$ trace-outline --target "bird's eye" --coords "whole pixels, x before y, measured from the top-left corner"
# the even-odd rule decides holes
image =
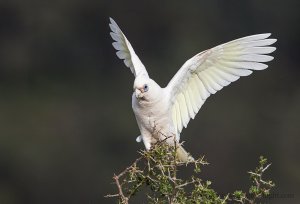
[[[144,92],[147,92],[149,88],[147,84],[145,84],[143,90],[144,88]]]

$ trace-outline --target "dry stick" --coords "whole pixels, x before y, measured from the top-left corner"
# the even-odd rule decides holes
[[[143,158],[142,156],[138,158],[132,163],[132,164],[119,174],[118,175],[114,174],[113,178],[115,182],[115,183],[117,186],[119,192],[117,194],[109,195],[111,194],[104,196],[108,198],[111,197],[115,197],[119,196],[124,204],[128,204],[128,202],[129,198],[125,196],[123,192],[122,187],[119,180],[120,178],[121,177],[129,171],[132,167],[133,166]]]
[[[121,197],[122,203],[127,204],[128,204],[128,198],[125,196],[124,196],[121,185],[120,186],[119,178],[118,176],[114,174],[113,180],[114,179],[119,191],[119,196]]]

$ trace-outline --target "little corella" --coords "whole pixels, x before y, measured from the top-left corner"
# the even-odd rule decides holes
[[[137,137],[136,141],[142,141],[148,151],[157,141],[165,140],[168,144],[177,146],[177,155],[180,161],[186,162],[194,159],[182,147],[179,142],[182,129],[187,126],[191,118],[193,119],[208,97],[243,76],[248,76],[255,70],[262,70],[268,67],[265,62],[271,61],[274,57],[267,55],[273,52],[277,48],[269,46],[277,41],[269,38],[271,34],[268,33],[253,35],[234,40],[207,50],[200,52],[184,63],[165,88],[161,88],[155,81],[149,77],[145,67],[135,53],[130,43],[114,20],[110,18],[111,37],[115,41],[112,46],[117,50],[116,55],[124,61],[125,65],[130,68],[135,77],[133,88],[134,92],[132,95],[132,106],[141,135]]]

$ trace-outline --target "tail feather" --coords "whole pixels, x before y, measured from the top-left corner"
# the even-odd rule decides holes
[[[179,144],[176,150],[176,155],[179,161],[184,162],[189,162],[194,161],[194,158],[180,145]]]

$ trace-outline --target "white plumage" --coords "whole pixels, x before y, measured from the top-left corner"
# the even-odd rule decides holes
[[[262,70],[268,67],[265,62],[271,61],[273,57],[268,55],[277,49],[269,46],[276,42],[276,39],[270,39],[270,33],[253,35],[234,40],[204,51],[197,54],[193,57],[185,62],[165,88],[161,88],[156,82],[149,78],[147,71],[134,51],[130,43],[127,39],[114,20],[110,18],[111,37],[114,39],[113,45],[117,52],[117,56],[124,61],[125,65],[130,68],[135,77],[134,86],[134,92],[132,98],[132,107],[136,117],[141,134],[136,141],[143,141],[146,149],[150,149],[151,145],[158,140],[162,140],[168,137],[167,142],[172,145],[175,137],[177,142],[179,142],[181,130],[187,126],[191,118],[193,119],[208,97],[220,90],[224,87],[237,80],[242,76],[248,76],[255,70]],[[182,160],[186,161],[191,158],[180,146],[178,153]]]

